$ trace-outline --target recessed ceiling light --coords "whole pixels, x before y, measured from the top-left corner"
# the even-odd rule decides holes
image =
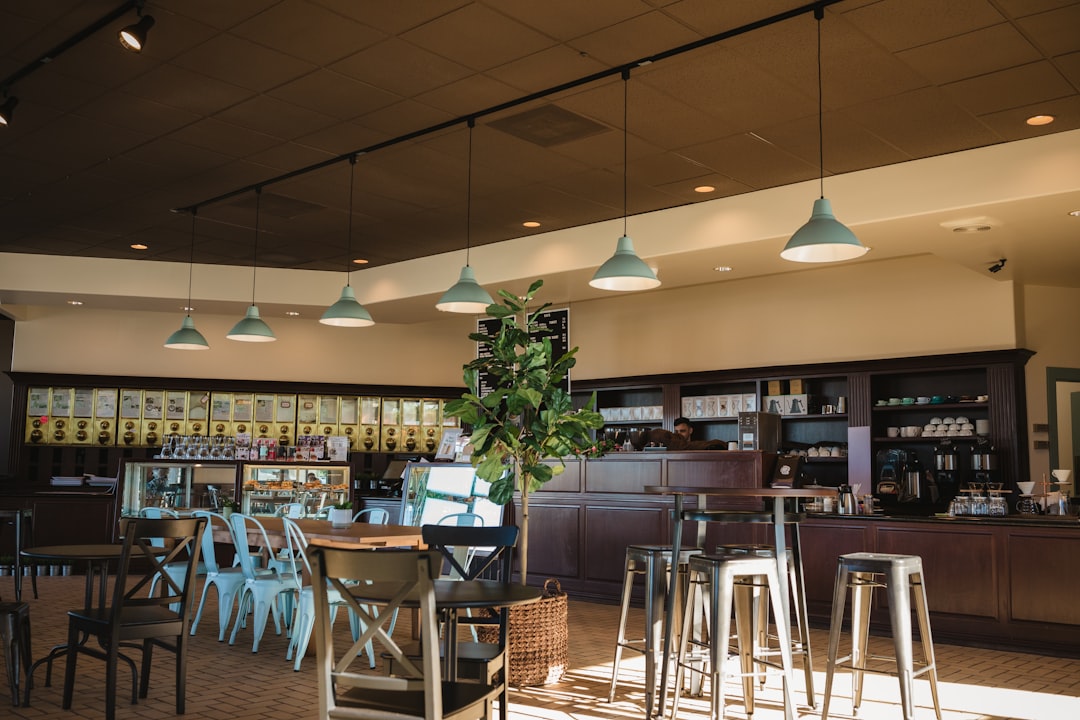
[[[195,311],[195,308],[191,306],[182,306],[181,309],[186,312],[191,312]]]
[[[131,248],[137,250],[147,250],[148,246],[144,244],[140,243],[135,243],[130,245]]]
[[[1080,210],[1074,210],[1069,212],[1069,215],[1075,217],[1080,217]]]
[[[730,266],[720,265],[715,267],[714,266],[714,271],[719,272],[729,272],[734,269]]]
[[[360,265],[369,263],[369,260],[368,260],[364,258],[356,258],[351,261],[355,264],[359,264]]]
[[[83,305],[83,301],[73,300],[68,300],[67,303],[74,306],[79,306]]]
[[[710,193],[715,191],[717,189],[713,186],[709,185],[702,185],[694,188],[694,192],[701,193]]]
[[[960,233],[964,234],[971,233],[986,232],[991,230],[993,226],[987,225],[967,225],[954,227],[951,230],[955,233]]]
[[[300,315],[300,312],[294,311],[286,311],[286,315],[291,317],[295,317]]]
[[[1055,119],[1055,117],[1050,115],[1035,115],[1026,119],[1026,124],[1033,126],[1040,126],[1052,123]]]
[[[541,223],[534,221],[526,221],[522,223],[523,227],[530,228],[536,228],[541,227]]]

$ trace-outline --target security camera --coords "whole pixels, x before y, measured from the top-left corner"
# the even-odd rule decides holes
[[[1007,261],[1007,258],[1000,258],[998,262],[992,265],[988,269],[990,273],[997,273],[1001,271],[1004,267]]]

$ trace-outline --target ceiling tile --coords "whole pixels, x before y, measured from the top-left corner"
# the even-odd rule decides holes
[[[688,158],[754,189],[760,189],[799,182],[816,177],[819,173],[816,163],[811,164],[749,134],[739,134],[683,150]]]
[[[578,38],[572,42],[571,46],[587,53],[603,63],[613,66],[625,64],[699,39],[700,35],[688,29],[676,21],[658,12],[652,12]]]
[[[324,114],[264,95],[259,95],[223,111],[216,116],[220,119],[253,130],[285,139],[293,139],[301,135],[308,134],[333,124],[334,119]]]
[[[1074,87],[1080,89],[1080,52],[1077,52],[1055,58],[1054,63],[1066,78],[1071,82]]]
[[[383,39],[383,33],[314,3],[303,0],[284,0],[271,6],[267,10],[232,28],[230,32],[259,44],[279,50],[302,60],[318,65],[329,64]]]
[[[806,4],[800,0],[758,0],[752,3],[718,3],[713,0],[683,0],[667,5],[663,11],[705,36],[709,36],[732,30],[793,9]],[[847,6],[851,2],[846,2],[842,5]]]
[[[104,94],[79,109],[79,115],[113,125],[155,134],[165,134],[199,119],[198,115],[122,92],[116,91]]]
[[[977,115],[998,111],[1075,94],[1075,90],[1049,62],[1042,61],[956,82],[945,86],[943,90],[955,99],[958,104]]]
[[[827,174],[846,173],[911,160],[912,156],[907,154],[856,124],[843,112],[830,112],[823,116],[824,151],[824,165]],[[818,117],[814,115],[761,129],[757,134],[765,140],[815,166],[819,164]]]
[[[581,52],[564,45],[558,45],[490,70],[486,74],[525,93],[539,92],[604,70],[609,67]]]
[[[1035,44],[1048,55],[1053,56],[1080,51],[1080,2],[1074,4],[1036,15],[1032,15],[1019,20],[1018,24],[1025,34],[1032,39]]]
[[[1017,140],[1080,128],[1080,94],[980,116],[980,120],[1007,141]],[[1052,124],[1043,126],[1032,126],[1024,122],[1027,118],[1037,114],[1054,116],[1055,120]]]
[[[476,4],[471,4],[401,35],[403,39],[421,45],[446,58],[478,71],[483,71],[554,45],[552,39],[487,7]]]
[[[324,151],[294,142],[275,144],[265,150],[254,153],[247,159],[251,161],[283,173],[330,159],[333,155]]]
[[[498,4],[499,11],[551,37],[565,41],[607,28],[626,20],[649,12],[653,9],[640,0],[592,0],[588,3],[577,0],[550,0],[540,3],[529,0],[501,0]]]
[[[930,81],[939,85],[1033,62],[1039,59],[1039,53],[1012,25],[1003,23],[897,53],[898,57]]]
[[[891,52],[896,52],[971,32],[975,30],[1002,22],[1004,19],[988,0],[951,0],[947,3],[936,0],[883,0],[843,14],[844,19],[860,29]]]
[[[231,0],[225,3],[218,0],[154,0],[153,5],[167,10],[172,14],[194,18],[212,27],[222,30],[228,29],[265,10],[267,6],[267,0]]]
[[[98,164],[105,158],[122,153],[150,140],[150,136],[141,132],[102,123],[68,114],[24,137],[18,144],[7,148],[10,153],[25,158],[40,158],[49,163],[74,169],[80,169]]]
[[[207,118],[188,125],[171,134],[171,139],[232,157],[245,157],[281,143],[281,139],[234,125],[214,118]]]
[[[396,138],[406,134],[424,129],[455,118],[456,114],[442,110],[411,100],[406,100],[373,112],[357,120],[357,124],[390,138]]]
[[[375,131],[355,123],[340,123],[303,136],[294,140],[299,144],[328,152],[334,155],[339,155],[362,149],[391,138],[389,134]]]
[[[129,83],[124,89],[129,93],[200,115],[207,116],[252,97],[254,91],[172,65],[161,65]]]
[[[958,107],[948,94],[936,88],[926,88],[846,109],[850,119],[912,157],[925,157],[993,144],[1001,140],[983,124]]]
[[[471,4],[472,0],[425,0],[421,2],[385,2],[385,0],[312,0],[318,4],[391,35],[396,35],[441,17],[467,5]]]
[[[403,97],[411,97],[470,75],[471,71],[463,65],[447,59],[427,50],[397,38],[390,38],[369,48],[362,50],[331,66],[333,70],[373,86]]]
[[[475,111],[488,108],[518,98],[520,91],[485,75],[473,75],[417,96],[417,101],[460,117]]]
[[[314,65],[232,35],[222,34],[176,58],[174,63],[186,69],[215,77],[225,82],[259,92],[263,92],[309,72],[314,69]]]
[[[401,99],[397,96],[333,71],[320,69],[273,90],[268,95],[297,106],[313,109],[341,120],[348,120],[393,104]]]

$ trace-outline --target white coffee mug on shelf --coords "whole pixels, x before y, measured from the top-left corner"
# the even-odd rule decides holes
[[[888,427],[886,432],[888,437],[892,438],[900,436],[900,427]]]

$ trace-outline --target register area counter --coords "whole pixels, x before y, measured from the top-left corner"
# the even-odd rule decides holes
[[[812,620],[826,627],[838,555],[849,552],[868,551],[916,554],[923,558],[935,639],[1080,657],[1080,523],[1074,518],[1066,522],[1040,518],[911,518],[811,515],[801,525],[803,554]],[[647,485],[736,487],[761,484],[771,477],[773,458],[763,453],[741,451],[614,453],[603,458],[567,462],[566,471],[530,497],[530,579],[557,577],[573,597],[618,602],[627,544],[670,544],[672,498],[644,493]],[[706,547],[722,542],[769,542],[769,527],[709,524]],[[728,501],[728,507],[763,507],[755,500]]]

